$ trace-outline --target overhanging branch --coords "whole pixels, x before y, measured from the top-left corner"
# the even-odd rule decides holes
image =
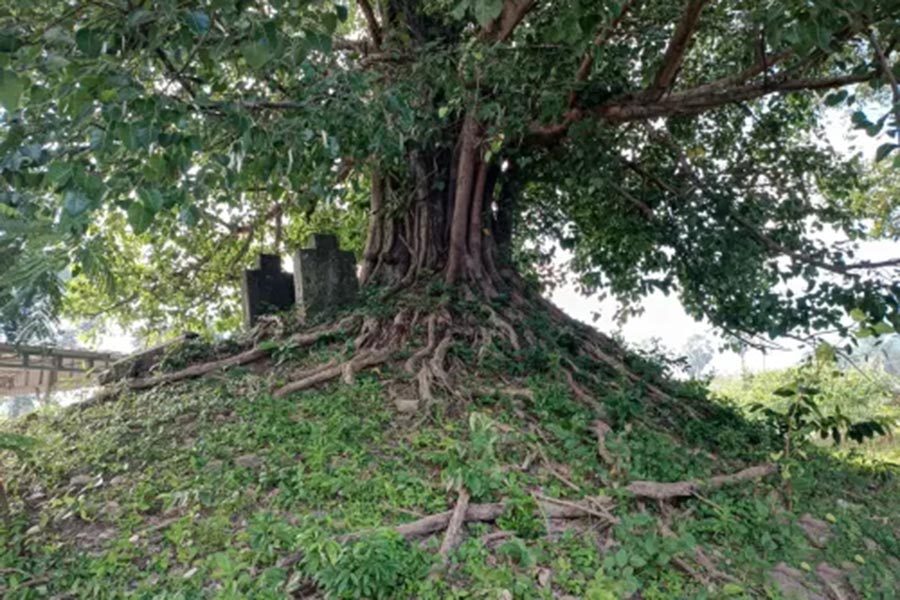
[[[607,25],[601,28],[594,40],[591,48],[585,54],[574,79],[579,83],[585,81],[589,74],[594,61],[594,51],[605,44],[616,30],[620,23],[629,12],[641,0],[627,0],[622,6],[618,15]],[[575,91],[569,94],[568,104],[570,108],[575,106],[577,95]]]
[[[698,27],[700,14],[703,8],[709,0],[689,0],[682,16],[678,23],[663,57],[663,61],[652,83],[642,95],[645,98],[653,101],[658,100],[671,88],[680,69],[689,44]]]
[[[718,87],[715,82],[680,92],[670,94],[657,101],[649,101],[640,95],[622,98],[593,108],[569,110],[560,122],[548,125],[532,124],[529,131],[534,139],[546,142],[563,137],[574,123],[586,118],[591,117],[613,124],[672,116],[694,115],[731,104],[755,99],[774,93],[825,90],[871,81],[878,76],[878,72],[864,72],[866,73],[836,76],[814,79],[790,79],[756,82],[726,87]]]

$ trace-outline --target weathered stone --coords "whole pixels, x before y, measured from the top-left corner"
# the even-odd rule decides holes
[[[81,474],[83,475],[76,475],[70,479],[69,485],[75,487],[82,487],[92,482],[92,476]]]
[[[418,411],[419,403],[418,399],[402,399],[398,398],[393,401],[398,412],[406,414],[414,413]]]
[[[252,454],[247,454],[236,457],[234,460],[236,466],[251,469],[257,469],[262,466],[264,462],[258,455]]]
[[[281,257],[270,254],[261,254],[258,258],[256,268],[245,270],[242,279],[242,300],[244,323],[248,329],[254,326],[260,316],[289,309],[294,305],[295,299],[294,284],[292,275],[281,270]]]
[[[217,471],[223,467],[223,461],[217,459],[213,459],[208,462],[203,468],[204,471],[209,472],[213,472]]]
[[[803,571],[789,566],[785,562],[780,562],[769,571],[769,577],[776,585],[783,596],[789,600],[830,600],[826,592],[815,582],[810,580]]]
[[[817,564],[815,571],[820,580],[824,583],[826,587],[833,595],[841,600],[854,600],[858,597],[849,585],[848,580],[847,573],[824,562]]]
[[[818,548],[824,548],[832,536],[831,526],[825,521],[818,519],[807,513],[803,515],[799,518],[798,523],[803,530],[806,536],[812,545]]]
[[[191,332],[186,332],[175,339],[129,355],[115,362],[105,371],[100,374],[98,378],[99,382],[104,385],[129,377],[136,377],[147,373],[162,360],[168,349],[175,345],[197,338],[198,334]]]
[[[327,311],[342,307],[353,302],[358,292],[358,283],[355,256],[350,252],[340,250],[337,238],[332,235],[314,234],[312,244],[309,248],[301,249],[294,254],[294,278],[295,294],[298,310],[302,317],[308,319]]]

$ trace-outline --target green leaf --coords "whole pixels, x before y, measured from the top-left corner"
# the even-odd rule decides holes
[[[144,9],[139,9],[128,15],[127,22],[128,27],[134,28],[154,20],[154,17],[152,13]]]
[[[849,316],[855,321],[859,323],[864,321],[868,318],[865,312],[859,308],[855,308],[850,311]]]
[[[204,34],[209,31],[211,23],[210,17],[205,12],[198,10],[188,12],[187,20],[188,24],[193,31],[198,34]]]
[[[179,220],[189,227],[194,227],[200,222],[200,211],[195,205],[183,207],[179,214]]]
[[[335,8],[337,17],[341,22],[345,22],[348,19],[349,13],[347,6],[343,5],[337,5]]]
[[[246,43],[241,46],[241,53],[248,65],[255,70],[262,68],[271,58],[268,47],[265,43],[258,42],[250,42]]]
[[[866,115],[864,111],[858,110],[853,113],[851,117],[851,121],[856,128],[865,128],[870,126],[871,124]]]
[[[488,24],[499,16],[502,10],[503,0],[476,0],[474,10],[476,21],[483,27],[488,25]]]
[[[102,31],[85,28],[77,31],[75,35],[75,42],[78,49],[87,56],[96,57],[102,52],[104,43],[102,37]]]
[[[128,221],[135,234],[139,235],[147,230],[153,222],[154,217],[154,213],[140,202],[133,202],[128,207],[127,211]]]
[[[90,200],[81,190],[70,190],[65,193],[63,203],[66,212],[73,216],[78,216],[85,212],[90,206]]]
[[[824,101],[825,105],[831,107],[840,104],[848,97],[849,93],[845,90],[841,90],[830,94],[826,96]]]
[[[884,322],[881,322],[874,325],[873,328],[874,332],[878,335],[885,335],[895,333],[894,327],[888,323]]]
[[[18,108],[21,97],[25,87],[24,79],[20,77],[13,72],[4,70],[0,72],[0,104],[8,111],[12,111]]]
[[[55,187],[59,187],[64,185],[72,178],[73,168],[70,163],[58,162],[51,163],[45,176],[45,180]]]
[[[451,12],[452,17],[458,20],[460,20],[464,18],[469,7],[470,8],[471,0],[460,0]]]
[[[884,143],[879,146],[876,151],[875,158],[875,162],[879,162],[883,160],[890,155],[890,153],[899,147],[898,144],[892,143]]]

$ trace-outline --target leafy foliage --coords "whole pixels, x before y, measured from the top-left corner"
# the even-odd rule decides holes
[[[387,200],[393,213],[412,199],[410,157],[453,152],[463,115],[473,112],[482,126],[487,157],[516,192],[514,253],[528,272],[551,241],[573,253],[572,266],[587,290],[601,289],[621,300],[626,311],[654,290],[679,294],[689,312],[730,330],[769,334],[836,326],[853,307],[897,327],[897,286],[888,274],[856,268],[852,245],[823,244],[816,232],[833,229],[852,241],[871,232],[847,201],[860,187],[860,160],[840,156],[817,139],[827,110],[854,110],[851,124],[885,140],[876,158],[895,156],[896,117],[887,99],[897,0],[851,0],[838,9],[792,0],[709,3],[702,12],[668,96],[652,99],[673,27],[685,10],[681,2],[537,2],[502,39],[491,37],[511,11],[512,1],[385,1],[372,29],[356,2],[289,0],[260,4],[241,0],[66,3],[39,0],[0,7],[0,174],[5,185],[0,193],[0,292],[4,321],[26,322],[34,316],[22,307],[38,307],[45,315],[95,316],[154,331],[182,327],[224,332],[238,325],[236,273],[260,250],[278,251],[303,242],[313,228],[336,231],[345,246],[361,251],[373,171],[387,173],[397,184]],[[872,40],[882,40],[888,63],[881,66]],[[623,125],[627,111],[650,112]],[[729,84],[730,78],[750,70],[746,80]],[[381,40],[363,38],[371,28]]]

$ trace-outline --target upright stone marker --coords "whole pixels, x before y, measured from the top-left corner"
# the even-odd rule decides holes
[[[299,312],[307,319],[330,309],[338,308],[354,301],[358,291],[355,256],[350,252],[340,250],[337,239],[334,235],[314,234],[311,247],[298,250],[294,255],[294,278],[295,294]]]
[[[270,313],[290,309],[294,304],[295,300],[293,276],[281,270],[281,259],[278,255],[260,254],[255,269],[245,270],[242,279],[243,312],[245,325],[248,329],[254,326],[259,316]]]

